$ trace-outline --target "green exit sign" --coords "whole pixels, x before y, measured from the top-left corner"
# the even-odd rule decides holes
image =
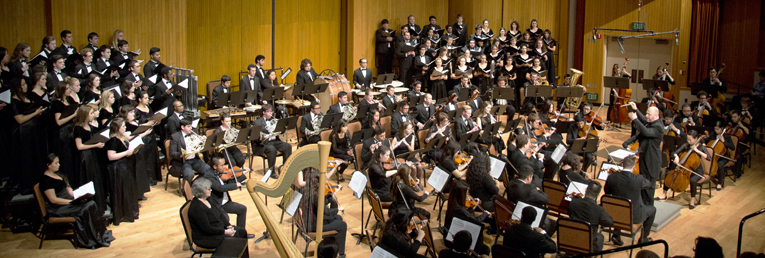
[[[645,23],[643,22],[632,22],[631,25],[631,29],[634,30],[645,30]]]
[[[598,99],[598,94],[596,93],[586,93],[586,100],[588,100],[597,101]]]

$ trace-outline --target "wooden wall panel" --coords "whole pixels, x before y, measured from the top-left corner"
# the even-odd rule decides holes
[[[449,23],[453,24],[457,22],[457,15],[462,13],[463,21],[467,26],[468,34],[474,34],[476,31],[475,26],[483,23],[483,20],[489,20],[489,26],[497,36],[500,29],[503,25],[502,19],[503,17],[503,0],[473,1],[467,1],[451,0],[449,3]]]
[[[18,43],[26,43],[30,44],[32,51],[30,58],[38,53],[42,44],[42,40],[46,35],[46,19],[44,9],[44,0],[30,0],[26,1],[3,1],[3,13],[0,17],[0,23],[4,27],[0,33],[0,46],[5,47],[8,51],[8,55],[10,56]]]
[[[627,4],[618,5],[608,0],[589,0],[585,2],[586,15],[584,26],[585,32],[583,54],[584,58],[582,84],[594,84],[596,88],[588,88],[588,92],[602,93],[603,78],[611,64],[604,64],[604,42],[606,36],[615,36],[641,34],[630,32],[613,32],[599,31],[604,37],[596,42],[587,42],[591,37],[591,32],[594,27],[616,29],[629,29],[630,23],[638,20],[638,10],[637,5]],[[644,1],[644,7],[647,23],[646,28],[657,32],[662,32],[680,29],[680,46],[674,46],[672,62],[669,71],[672,76],[676,79],[677,85],[670,88],[676,92],[687,85],[687,72],[680,76],[679,70],[688,71],[687,63],[689,47],[688,40],[690,38],[691,0],[654,0],[652,1]],[[670,35],[655,36],[651,38],[665,38],[674,41],[674,36]],[[593,102],[602,103],[604,97],[601,93],[598,100]]]
[[[367,58],[369,62],[369,66],[373,71],[375,75],[377,74],[375,64],[375,31],[380,28],[380,22],[384,19],[389,19],[389,28],[396,31],[396,35],[400,35],[400,27],[407,23],[407,18],[410,14],[415,16],[415,23],[421,26],[428,25],[428,16],[436,16],[438,24],[443,28],[447,25],[447,21],[454,22],[447,18],[449,5],[446,1],[429,0],[417,1],[400,1],[386,0],[382,1],[364,0],[348,0],[348,35],[347,40],[348,54],[346,59],[347,65],[347,71],[340,72],[352,77],[352,71],[358,68],[358,60],[363,57]]]
[[[91,32],[99,33],[99,45],[110,44],[113,32],[118,29],[123,30],[125,39],[129,42],[130,49],[134,51],[140,49],[143,53],[136,59],[148,61],[149,57],[149,48],[158,46],[161,50],[161,59],[163,63],[180,67],[187,67],[186,56],[186,1],[153,1],[149,0],[119,1],[98,1],[75,0],[71,1],[51,1],[52,23],[53,34],[57,39],[57,44],[61,45],[59,34],[63,29],[72,31],[74,39],[73,45],[79,50],[88,44],[87,34]]]
[[[734,3],[722,1],[720,3],[720,21],[718,37],[718,44],[717,59],[720,64],[713,64],[719,67],[724,62],[727,67],[721,76],[728,82],[728,92],[735,95],[738,91],[738,87],[741,86],[741,93],[749,92],[752,86],[752,80],[758,61],[764,58],[756,54],[762,43],[758,41],[760,30],[761,1],[753,0],[742,0]]]

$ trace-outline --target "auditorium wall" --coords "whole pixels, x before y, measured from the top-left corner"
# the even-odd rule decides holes
[[[23,42],[30,44],[32,51],[32,56],[38,53],[42,44],[42,40],[46,34],[46,18],[44,6],[44,0],[29,0],[27,1],[5,1],[3,4],[3,13],[0,17],[0,22],[3,28],[0,32],[0,46],[5,47],[8,51],[9,57],[14,50],[16,45]]]

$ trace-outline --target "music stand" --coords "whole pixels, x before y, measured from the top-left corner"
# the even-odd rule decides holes
[[[584,93],[584,89],[581,87],[558,87],[556,93],[556,97],[559,98],[580,97],[582,97]],[[603,86],[608,87],[608,83]],[[571,108],[579,108],[577,107],[568,107]]]
[[[288,123],[289,125],[290,119],[279,119],[275,127],[275,128],[272,132],[272,133],[277,132],[284,132],[288,129],[287,128]]]
[[[515,99],[515,92],[513,88],[494,88],[493,93],[493,98],[496,99],[503,99],[509,101],[514,101]]]
[[[423,149],[418,149],[413,151],[412,151],[398,155],[396,157],[397,159],[402,158],[400,159],[408,160],[414,158],[415,158],[415,156],[423,151]]]
[[[572,144],[570,151],[576,154],[593,153],[597,152],[598,146],[598,139],[585,139],[583,140],[575,140]]]
[[[667,81],[650,79],[642,79],[643,88],[647,91],[648,90],[652,88],[656,89],[657,88],[661,89],[663,91],[667,91],[669,90]]]
[[[387,74],[378,74],[375,84],[378,85],[384,85],[385,83]]]
[[[557,120],[559,121],[555,124],[556,132],[563,133],[567,133],[569,128],[572,126],[575,126],[576,121],[567,121]]]
[[[288,123],[285,129],[285,130],[289,130],[297,128],[297,121],[299,118],[299,116],[293,116],[286,118],[280,120],[288,120]]]
[[[232,92],[227,92],[229,93],[221,93],[218,95],[216,103],[216,107],[220,107],[229,106],[229,100],[230,102]]]
[[[351,145],[354,146],[359,143],[363,142],[364,139],[367,139],[373,136],[373,130],[370,128],[366,129],[365,129],[354,132],[351,137]]]
[[[628,77],[620,77],[604,76],[604,87],[606,87],[616,89],[628,89],[630,88],[629,84],[630,82]]]
[[[410,110],[414,110],[414,106],[415,107],[421,103],[422,103],[423,99],[423,96],[414,96],[410,98],[409,99]]]
[[[225,133],[226,132],[222,131],[221,132],[214,134],[213,134],[208,137],[207,137],[205,142],[204,147],[200,152],[206,152],[212,150],[214,150],[219,144],[219,139],[217,138],[220,138],[221,143],[222,141]]]
[[[245,91],[241,94],[243,94],[244,103],[254,103],[257,98],[257,91],[253,90],[247,90],[249,91]]]
[[[490,111],[490,114],[494,115],[497,118],[497,122],[499,122],[498,120],[500,116],[504,115],[505,111],[506,111],[507,105],[494,105]]]
[[[636,103],[636,105],[638,109],[641,113],[642,114],[646,114],[646,112],[648,107],[648,103]],[[635,111],[631,109],[631,107],[630,106],[630,111]]]
[[[513,131],[517,128],[521,121],[520,117],[519,119],[516,119],[508,121],[504,130],[502,131],[504,132],[508,132]]]
[[[251,131],[255,130],[260,131],[262,127],[260,126],[254,126],[252,127],[251,127],[240,129],[239,133],[236,139],[235,143],[239,144],[247,141],[251,139],[248,139],[253,136],[253,132]],[[255,135],[259,136],[259,133],[255,134]]]
[[[424,151],[426,152],[431,150],[435,147],[440,147],[445,141],[447,137],[445,136],[440,136],[442,137],[438,137],[431,139],[431,141],[426,144]]]
[[[383,116],[391,116],[393,113],[394,112],[398,110],[399,104],[402,102],[395,102],[385,107],[383,114]]]
[[[292,94],[293,97],[299,97],[302,99],[303,99],[305,88],[307,84],[294,84],[294,86]]]
[[[356,118],[358,118],[366,116],[366,115],[369,110],[373,105],[359,105],[358,108]],[[374,105],[375,107],[376,109],[376,105]]]
[[[476,139],[480,136],[480,132],[478,131],[476,131],[465,135],[462,135],[460,138],[459,145],[464,147],[462,148],[464,148],[471,142],[475,142]]]
[[[501,126],[501,122],[497,122],[486,126],[483,131],[483,133],[481,136],[481,138],[486,140],[489,141],[491,140],[491,137],[498,134],[499,128]]]
[[[384,84],[391,84],[393,80],[394,74],[390,73],[386,74],[384,74],[385,76]]]
[[[461,88],[459,91],[458,97],[458,101],[466,101],[470,98],[472,90],[473,89],[467,88]]]
[[[536,98],[540,97],[545,98],[550,98],[553,96],[552,91],[552,87],[548,86],[527,86],[526,89],[526,97],[532,98]]]
[[[436,105],[440,105],[445,103],[450,99],[448,98],[441,98],[436,100]]]
[[[343,113],[336,113],[334,114],[324,115],[322,119],[322,122],[320,126],[320,129],[325,129],[332,128],[333,125],[337,122],[341,120],[342,118]]]
[[[230,92],[230,105],[233,106],[239,106],[244,105],[245,102],[244,101],[245,92],[237,91],[234,91]]]
[[[275,87],[277,88],[265,89],[263,92],[263,96],[262,100],[267,102],[280,99],[283,98],[284,91],[284,87]]]

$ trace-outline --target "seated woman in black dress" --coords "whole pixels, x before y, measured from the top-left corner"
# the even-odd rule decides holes
[[[559,171],[558,177],[559,181],[568,187],[571,181],[579,182],[585,184],[589,184],[590,180],[586,179],[582,174],[581,167],[580,156],[572,152],[568,151],[563,157],[561,161],[561,167]]]
[[[382,232],[381,243],[403,257],[410,257],[423,258],[427,257],[418,253],[419,247],[421,246],[426,233],[420,228],[416,227],[410,232],[408,227],[412,222],[412,218],[417,214],[403,206],[400,206],[396,208],[390,207],[389,220],[385,222],[385,226]],[[420,225],[423,227],[427,227],[427,220],[422,220]],[[417,237],[413,237],[414,233]]]
[[[211,249],[218,248],[222,243],[230,238],[247,238],[247,234],[246,229],[230,225],[228,214],[216,203],[207,200],[211,193],[211,182],[205,178],[199,178],[193,181],[191,188],[192,194],[195,198],[190,201],[188,212],[189,223],[192,230],[193,243],[201,247]],[[244,247],[244,257],[249,257],[248,247]],[[247,245],[246,240],[242,244]]]
[[[382,128],[381,121],[380,122],[381,115],[380,111],[377,109],[369,109],[369,110],[366,115],[366,120],[365,118],[362,122],[362,129],[367,129]]]
[[[45,200],[45,204],[48,215],[52,217],[75,217],[77,247],[93,248],[108,247],[115,238],[112,235],[112,230],[107,230],[101,219],[101,214],[98,214],[98,208],[94,201],[72,203],[73,199],[73,189],[69,186],[67,178],[58,173],[60,164],[57,156],[51,153],[47,156],[46,169],[39,184],[39,188]],[[96,195],[102,195],[107,194],[95,192]]]
[[[449,193],[451,186],[452,178],[457,178],[458,181],[465,177],[466,173],[465,171],[470,161],[463,162],[464,160],[460,158],[455,162],[455,157],[458,152],[461,149],[460,144],[453,140],[450,140],[446,145],[445,143],[442,149],[441,160],[437,163],[438,167],[450,175],[446,182],[441,192],[445,193]],[[461,161],[460,165],[456,164]]]
[[[483,243],[483,231],[484,231],[482,222],[489,217],[491,217],[491,213],[484,211],[480,216],[474,216],[472,212],[465,207],[467,195],[469,188],[468,184],[463,181],[458,180],[455,185],[455,189],[452,189],[449,197],[445,220],[445,227],[447,231],[450,228],[453,220],[455,217],[472,223],[481,226],[481,232],[478,237],[474,250],[478,255],[489,255],[490,251],[489,247]],[[445,239],[444,237],[444,242],[447,247],[451,247],[454,243]]]
[[[341,257],[345,257],[345,249],[347,230],[347,224],[337,212],[344,212],[344,208],[338,205],[336,197],[332,194],[326,195],[319,193],[319,178],[320,174],[318,170],[314,168],[310,168],[303,171],[304,175],[305,186],[303,189],[303,198],[301,202],[301,209],[303,218],[304,228],[307,232],[316,232],[318,208],[318,198],[325,198],[325,204],[323,222],[323,232],[334,230],[338,232],[335,236],[338,244],[338,252]]]
[[[336,165],[338,168],[336,173],[338,182],[344,182],[343,173],[350,163],[354,161],[354,150],[351,146],[350,141],[350,134],[348,130],[348,122],[342,119],[333,125],[333,130],[330,136],[331,145],[330,156],[335,158],[335,162],[342,162],[342,164]]]
[[[413,210],[421,217],[430,219],[430,213],[422,208],[415,207],[415,201],[421,202],[428,198],[429,194],[426,190],[422,195],[416,193],[413,188],[418,182],[412,178],[410,176],[413,170],[413,165],[408,162],[399,166],[396,173],[392,178],[391,182],[390,195],[392,203],[388,209],[389,217],[393,217],[391,213],[395,208],[400,207],[408,208]]]
[[[372,159],[370,160],[370,164],[367,168],[367,172],[372,189],[378,196],[381,202],[391,202],[390,191],[391,177],[398,172],[395,170],[386,170],[382,164],[390,158],[390,151],[387,147],[383,146],[374,151]]]
[[[479,128],[481,130],[486,130],[489,125],[497,123],[502,123],[495,116],[491,114],[491,110],[493,106],[492,102],[486,100],[482,105],[474,114],[475,123]],[[500,135],[502,131],[498,131],[497,135],[491,137],[491,143],[497,153],[501,153],[505,149],[505,145]]]
[[[480,206],[486,211],[493,212],[494,208],[493,200],[495,196],[499,196],[499,188],[500,182],[491,176],[491,162],[488,155],[479,152],[474,155],[472,160],[468,166],[466,176],[466,181],[472,190],[470,193],[472,197],[481,200]]]
[[[391,145],[393,150],[394,156],[396,156],[420,149],[419,141],[417,135],[414,131],[414,127],[413,123],[407,123],[402,124],[399,129],[397,134],[392,141]],[[422,165],[416,157],[412,157],[407,160],[414,165],[413,174],[410,175],[416,180],[424,181],[424,170]],[[417,184],[420,189],[423,189],[423,184],[421,182]]]

